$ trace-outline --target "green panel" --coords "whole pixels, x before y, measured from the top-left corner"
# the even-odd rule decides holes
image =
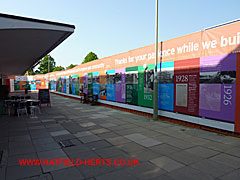
[[[135,67],[128,67],[126,68],[126,72],[134,71],[138,71],[138,66],[133,66]]]
[[[127,67],[126,70],[126,77],[125,75],[126,79],[126,103],[136,105],[138,105],[138,80],[135,78],[138,78],[138,66],[134,66],[136,67]]]
[[[138,105],[138,91],[137,93],[138,89],[138,85],[136,84],[126,84],[126,103],[136,105]]]
[[[144,66],[139,66],[138,69],[138,104],[141,106],[149,107],[153,107],[153,79],[154,75],[153,72],[154,68],[154,64],[150,64],[152,65],[148,65],[148,67],[146,71],[143,67]]]
[[[72,94],[72,78],[73,77],[69,76],[69,94]]]

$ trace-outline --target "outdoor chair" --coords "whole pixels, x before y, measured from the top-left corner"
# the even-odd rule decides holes
[[[13,108],[13,105],[11,101],[7,101],[7,99],[4,104],[5,113],[6,111],[8,115],[11,116],[11,112]]]
[[[39,114],[41,114],[40,109],[40,101],[32,101],[30,107],[29,106],[31,114],[31,115],[35,114],[35,110],[38,110],[39,112]]]
[[[31,96],[25,96],[25,99],[31,99]]]
[[[17,109],[17,113],[19,118],[19,114],[23,112],[24,113],[28,116],[27,108],[26,103],[25,101],[20,101],[18,104]]]

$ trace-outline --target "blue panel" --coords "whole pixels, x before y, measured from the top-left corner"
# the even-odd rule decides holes
[[[161,66],[161,68],[167,68],[174,67],[174,61],[169,61],[171,62],[163,62]],[[158,69],[160,69],[160,63],[158,63],[157,66]]]
[[[93,83],[93,94],[96,95],[97,93],[98,97],[99,99],[100,97],[99,95],[100,91],[100,87],[98,83]]]
[[[114,74],[115,73],[115,69],[111,70],[107,70],[107,74]]]
[[[174,103],[174,84],[172,83],[170,84],[158,84],[158,109],[164,110],[173,111]]]
[[[107,84],[107,100],[114,101],[115,101],[115,84]]]
[[[93,76],[97,75],[98,77],[99,73],[100,72],[93,72],[92,74]]]
[[[75,86],[76,86],[73,82],[72,84],[72,94],[75,95],[76,94],[76,90]]]
[[[32,90],[36,90],[36,84],[32,84],[30,85],[31,89]]]

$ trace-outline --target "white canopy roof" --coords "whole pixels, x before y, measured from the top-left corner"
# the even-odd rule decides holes
[[[38,61],[50,52],[60,44],[74,32],[75,27],[72,25],[65,24],[34,19],[3,14],[0,13],[0,74],[7,75],[14,75],[22,74],[32,66],[38,63]]]

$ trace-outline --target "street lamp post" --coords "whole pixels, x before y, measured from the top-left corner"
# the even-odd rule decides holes
[[[157,70],[158,54],[158,0],[156,0],[156,34],[155,39],[156,37],[155,42],[155,65],[154,82],[154,100],[153,104],[154,102],[153,111],[153,120],[158,120],[158,87]]]
[[[51,55],[48,55],[48,89],[50,89],[50,82],[49,78],[50,66],[50,60],[49,56]]]

